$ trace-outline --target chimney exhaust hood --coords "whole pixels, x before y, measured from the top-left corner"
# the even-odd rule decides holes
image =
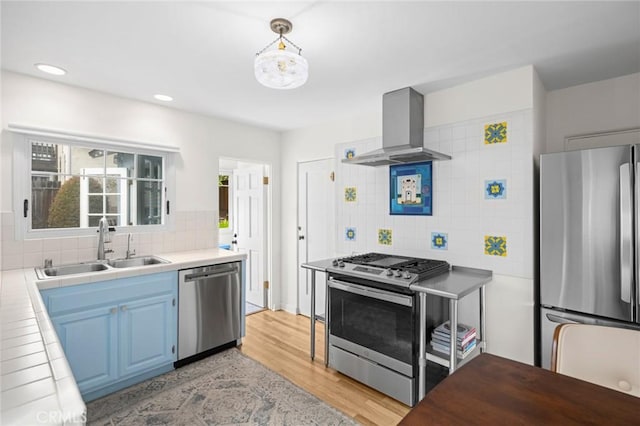
[[[450,160],[450,156],[423,147],[424,131],[424,100],[423,95],[409,87],[383,94],[383,148],[346,159],[342,159],[342,163],[370,166],[377,166],[428,161],[433,160]]]

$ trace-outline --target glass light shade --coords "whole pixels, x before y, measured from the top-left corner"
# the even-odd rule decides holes
[[[256,79],[262,84],[267,87],[277,89],[293,89],[301,86],[308,80],[308,63],[306,59],[295,53],[283,50],[270,50],[262,53],[255,58],[254,69]]]

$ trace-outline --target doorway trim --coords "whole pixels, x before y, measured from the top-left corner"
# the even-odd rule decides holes
[[[274,299],[273,264],[273,216],[273,165],[267,162],[233,157],[220,157],[218,163],[218,175],[223,171],[228,171],[234,167],[228,167],[229,163],[244,164],[249,164],[255,166],[263,166],[263,177],[266,177],[268,182],[265,196],[263,202],[263,213],[265,216],[265,227],[263,247],[265,248],[264,259],[264,280],[269,281],[269,287],[265,293],[266,301],[265,308],[271,310],[275,309]],[[231,187],[229,193],[234,193]],[[220,238],[220,232],[218,227],[218,234]],[[222,243],[219,238],[218,244]],[[218,201],[218,209],[219,207],[219,199]]]

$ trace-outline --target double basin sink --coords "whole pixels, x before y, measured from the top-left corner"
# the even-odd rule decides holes
[[[96,261],[83,263],[46,267],[39,267],[34,269],[39,279],[48,279],[56,277],[79,274],[103,271],[107,270],[146,266],[158,264],[166,264],[171,262],[156,256],[137,256],[137,257],[114,259],[103,261]]]

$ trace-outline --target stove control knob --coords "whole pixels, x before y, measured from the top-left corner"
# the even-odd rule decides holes
[[[396,270],[394,274],[397,277],[401,277],[402,275],[401,271],[400,270]]]
[[[343,261],[341,260],[339,261],[338,262],[338,267],[342,267],[341,268],[345,267],[345,265]]]
[[[339,260],[335,259],[332,261],[332,265],[334,266],[338,266],[338,261]]]
[[[406,279],[410,279],[412,277],[410,272],[409,271],[405,271],[403,275],[403,278]]]
[[[386,272],[385,272],[387,276],[391,276],[393,275],[393,271],[390,269],[386,269]]]

